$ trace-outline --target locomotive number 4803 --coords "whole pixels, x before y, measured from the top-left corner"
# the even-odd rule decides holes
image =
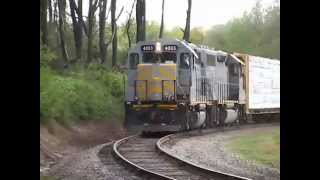
[[[154,51],[154,46],[152,45],[145,45],[141,47],[142,51]]]

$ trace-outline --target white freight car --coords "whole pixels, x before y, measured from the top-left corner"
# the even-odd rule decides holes
[[[243,66],[242,73],[240,78],[244,80],[240,86],[239,103],[241,104],[245,104],[245,110],[246,114],[274,113],[280,113],[280,60],[266,58],[244,54],[237,53],[233,53],[234,57],[235,56],[243,62]]]

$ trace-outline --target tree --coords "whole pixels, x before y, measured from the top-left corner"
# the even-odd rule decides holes
[[[146,26],[148,30],[146,33],[146,40],[157,40],[159,36],[159,34],[160,24],[156,21],[149,21],[151,22],[147,22]]]
[[[190,36],[191,42],[198,44],[203,44],[205,39],[205,37],[204,30],[202,28],[196,27],[191,30],[191,34]]]
[[[99,0],[99,40],[100,54],[101,64],[104,64],[106,62],[107,48],[108,44],[105,43],[105,26],[106,14],[107,0]]]
[[[47,0],[41,0],[40,3],[40,26],[42,33],[41,39],[43,44],[48,45],[48,36],[47,19]]]
[[[136,42],[143,41],[145,41],[146,37],[146,27],[145,6],[145,0],[137,0],[136,9],[136,21],[137,29],[136,38]]]
[[[93,30],[95,22],[95,13],[97,9],[98,5],[98,0],[89,0],[88,20],[88,30],[87,35],[88,39],[87,50],[87,65],[90,64],[91,60],[92,60],[93,36]]]
[[[162,0],[162,12],[161,23],[159,35],[159,39],[161,39],[163,36],[164,22],[164,2],[165,4],[164,0]]]
[[[52,4],[52,0],[48,0],[48,5],[49,19],[49,23],[52,24],[53,16]]]
[[[111,22],[112,30],[112,34],[114,34],[113,37],[114,35],[112,42],[112,66],[113,68],[116,64],[117,56],[117,31],[116,16],[115,18],[116,14],[116,2],[118,1],[114,0],[111,0]]]
[[[184,30],[184,34],[183,39],[187,41],[190,41],[190,18],[191,12],[192,0],[188,0],[188,7],[187,12],[186,25]]]
[[[264,10],[258,0],[256,4],[249,12],[245,12],[242,17],[237,18],[230,21],[227,24],[215,26],[209,29],[209,30],[206,34],[205,43],[218,49],[229,51],[233,51],[255,55],[260,56],[272,58],[280,58],[280,5],[276,3],[272,6]]]
[[[134,0],[133,5],[132,3],[131,11],[130,11],[126,25],[126,32],[128,40],[128,48],[131,48],[131,40],[130,33],[130,29],[132,22],[131,23],[132,19],[131,18],[133,10],[136,0]]]
[[[65,36],[65,23],[66,23],[65,19],[65,15],[66,1],[64,0],[58,0],[59,18],[59,28],[60,42],[61,50],[64,62],[65,62],[65,66],[69,65],[68,64],[68,59],[69,59],[66,47]]]
[[[111,0],[111,5],[107,13],[107,8],[107,0],[99,0],[99,41],[100,55],[100,59],[101,59],[100,63],[103,64],[106,62],[107,55],[107,51],[109,46],[111,42],[113,42],[116,35],[116,31],[113,30],[110,39],[106,43],[105,38],[105,23],[106,19],[108,19],[109,14],[113,7],[112,6],[112,2]],[[123,6],[120,12],[116,18],[114,19],[114,23],[116,23],[116,22],[122,13],[124,8]],[[117,48],[116,46],[115,51]],[[117,53],[117,52],[118,51],[114,52]],[[117,56],[116,54],[115,56]],[[112,62],[114,62],[113,60]]]
[[[171,29],[173,30],[170,31],[165,31],[164,33],[166,38],[167,37],[173,39],[181,39],[183,36],[183,31],[181,31],[180,27],[177,26]]]
[[[78,7],[75,3],[75,0],[69,0],[70,8],[70,12],[72,20],[73,30],[74,36],[74,40],[76,53],[76,57],[74,61],[75,62],[80,59],[81,59],[82,55],[82,36],[83,32],[82,23],[80,19],[81,18],[77,18],[76,15],[77,13],[77,17],[82,16],[82,0],[78,0]],[[78,13],[75,12],[77,12],[78,9]]]
[[[53,43],[54,41],[53,47],[56,48],[55,45],[58,46],[59,46],[60,42],[59,33],[59,24],[58,19],[59,15],[58,10],[58,0],[55,0],[53,6],[54,7],[53,12],[53,26],[52,31],[55,36],[53,38]]]
[[[56,26],[57,28],[57,26],[58,22],[57,24],[58,14],[58,7],[57,9],[58,2],[57,1],[59,0],[55,0],[54,4],[53,7],[54,5],[53,18],[53,22]]]
[[[206,32],[205,42],[204,43],[209,46],[212,47],[219,49],[221,49],[221,50],[226,48],[226,44],[225,35],[226,28],[225,25],[215,25]]]

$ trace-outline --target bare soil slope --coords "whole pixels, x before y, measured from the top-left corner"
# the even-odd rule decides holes
[[[126,133],[120,124],[116,124],[111,122],[92,122],[88,123],[85,123],[73,126],[69,128],[64,127],[56,123],[52,123],[49,127],[40,126],[40,174],[44,175],[48,171],[51,166],[68,157],[83,150],[87,149],[94,146],[112,141],[120,138],[126,136]]]

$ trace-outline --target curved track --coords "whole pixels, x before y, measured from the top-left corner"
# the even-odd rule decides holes
[[[106,180],[110,179],[123,179],[138,180],[142,179],[135,174],[135,173],[128,171],[124,169],[121,163],[119,163],[117,159],[116,159],[112,156],[113,148],[113,143],[110,143],[102,148],[98,154],[99,157],[102,163],[107,167],[109,171],[105,174],[109,177],[105,178]]]
[[[244,180],[249,178],[245,178],[224,173],[203,168],[198,166],[194,164],[191,164],[176,158],[174,158],[165,153],[163,153],[161,148],[159,138],[145,138],[138,136],[131,136],[120,140],[114,143],[113,147],[114,155],[120,160],[132,168],[133,168],[147,179],[179,179],[183,180],[187,179],[192,180],[224,180],[229,179]]]
[[[187,164],[198,168],[208,172],[215,173],[223,174],[227,176],[232,177],[235,179],[250,179],[238,176],[228,173],[217,170],[207,168],[198,164],[196,164],[186,159],[179,157],[174,154],[173,154],[165,148],[164,147],[165,144],[170,144],[177,140],[178,139],[184,139],[190,137],[199,136],[203,136],[203,135],[226,131],[238,130],[245,129],[253,128],[266,127],[270,126],[279,125],[277,122],[275,123],[266,123],[268,124],[262,123],[248,124],[234,127],[234,126],[230,127],[226,127],[219,129],[211,129],[203,130],[200,134],[199,131],[193,131],[185,133],[171,134],[163,137],[158,140],[156,145],[159,150],[168,156],[179,161],[181,161]]]

